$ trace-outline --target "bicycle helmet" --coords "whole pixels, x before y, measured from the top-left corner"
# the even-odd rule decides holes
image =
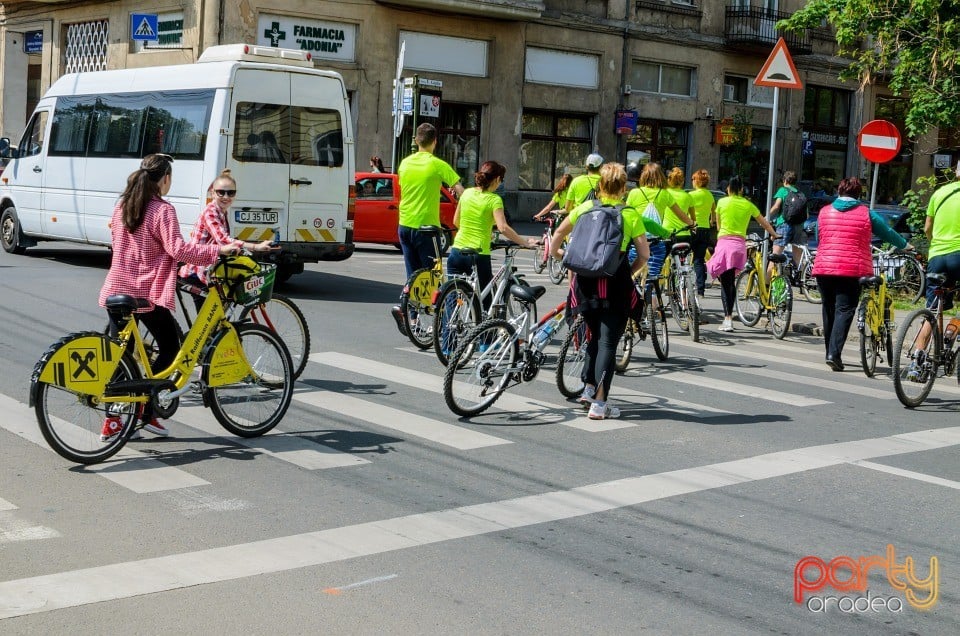
[[[632,162],[626,165],[626,172],[627,180],[630,181],[636,182],[639,180],[641,172],[641,168],[639,164],[635,162]]]

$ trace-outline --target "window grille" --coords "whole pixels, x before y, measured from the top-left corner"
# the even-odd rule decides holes
[[[69,73],[107,70],[107,56],[109,31],[108,20],[99,21],[71,24],[66,26],[64,50],[64,72]]]

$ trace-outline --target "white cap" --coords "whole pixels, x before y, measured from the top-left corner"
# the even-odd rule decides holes
[[[587,156],[586,162],[586,166],[595,168],[599,167],[603,164],[604,160],[602,156],[596,153],[593,153]]]

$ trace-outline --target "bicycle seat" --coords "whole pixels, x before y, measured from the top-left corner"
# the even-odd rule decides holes
[[[106,308],[118,311],[124,311],[130,314],[137,309],[149,308],[151,304],[149,300],[141,298],[136,298],[126,294],[117,294],[107,297],[105,304]]]
[[[440,234],[440,228],[436,226],[428,225],[422,225],[417,230],[423,234]]]
[[[866,276],[860,278],[859,282],[861,286],[872,288],[876,288],[880,286],[882,282],[882,278],[879,276]]]
[[[458,248],[460,255],[467,256],[474,256],[480,254],[479,250],[475,248]]]
[[[770,263],[781,264],[787,262],[787,255],[783,254],[775,254],[771,253],[768,257]]]
[[[690,251],[691,247],[689,242],[678,242],[674,243],[671,249],[671,253],[684,254]]]
[[[543,286],[537,286],[533,287],[518,285],[512,285],[510,289],[510,295],[524,303],[533,303],[542,296],[543,296],[547,289]]]
[[[940,273],[926,273],[926,279],[929,284],[942,285],[946,280],[946,274]]]

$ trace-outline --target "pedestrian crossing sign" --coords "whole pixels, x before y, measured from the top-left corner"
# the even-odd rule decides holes
[[[133,13],[131,16],[131,39],[134,41],[157,41],[159,36],[158,33],[158,14],[143,14]]]

